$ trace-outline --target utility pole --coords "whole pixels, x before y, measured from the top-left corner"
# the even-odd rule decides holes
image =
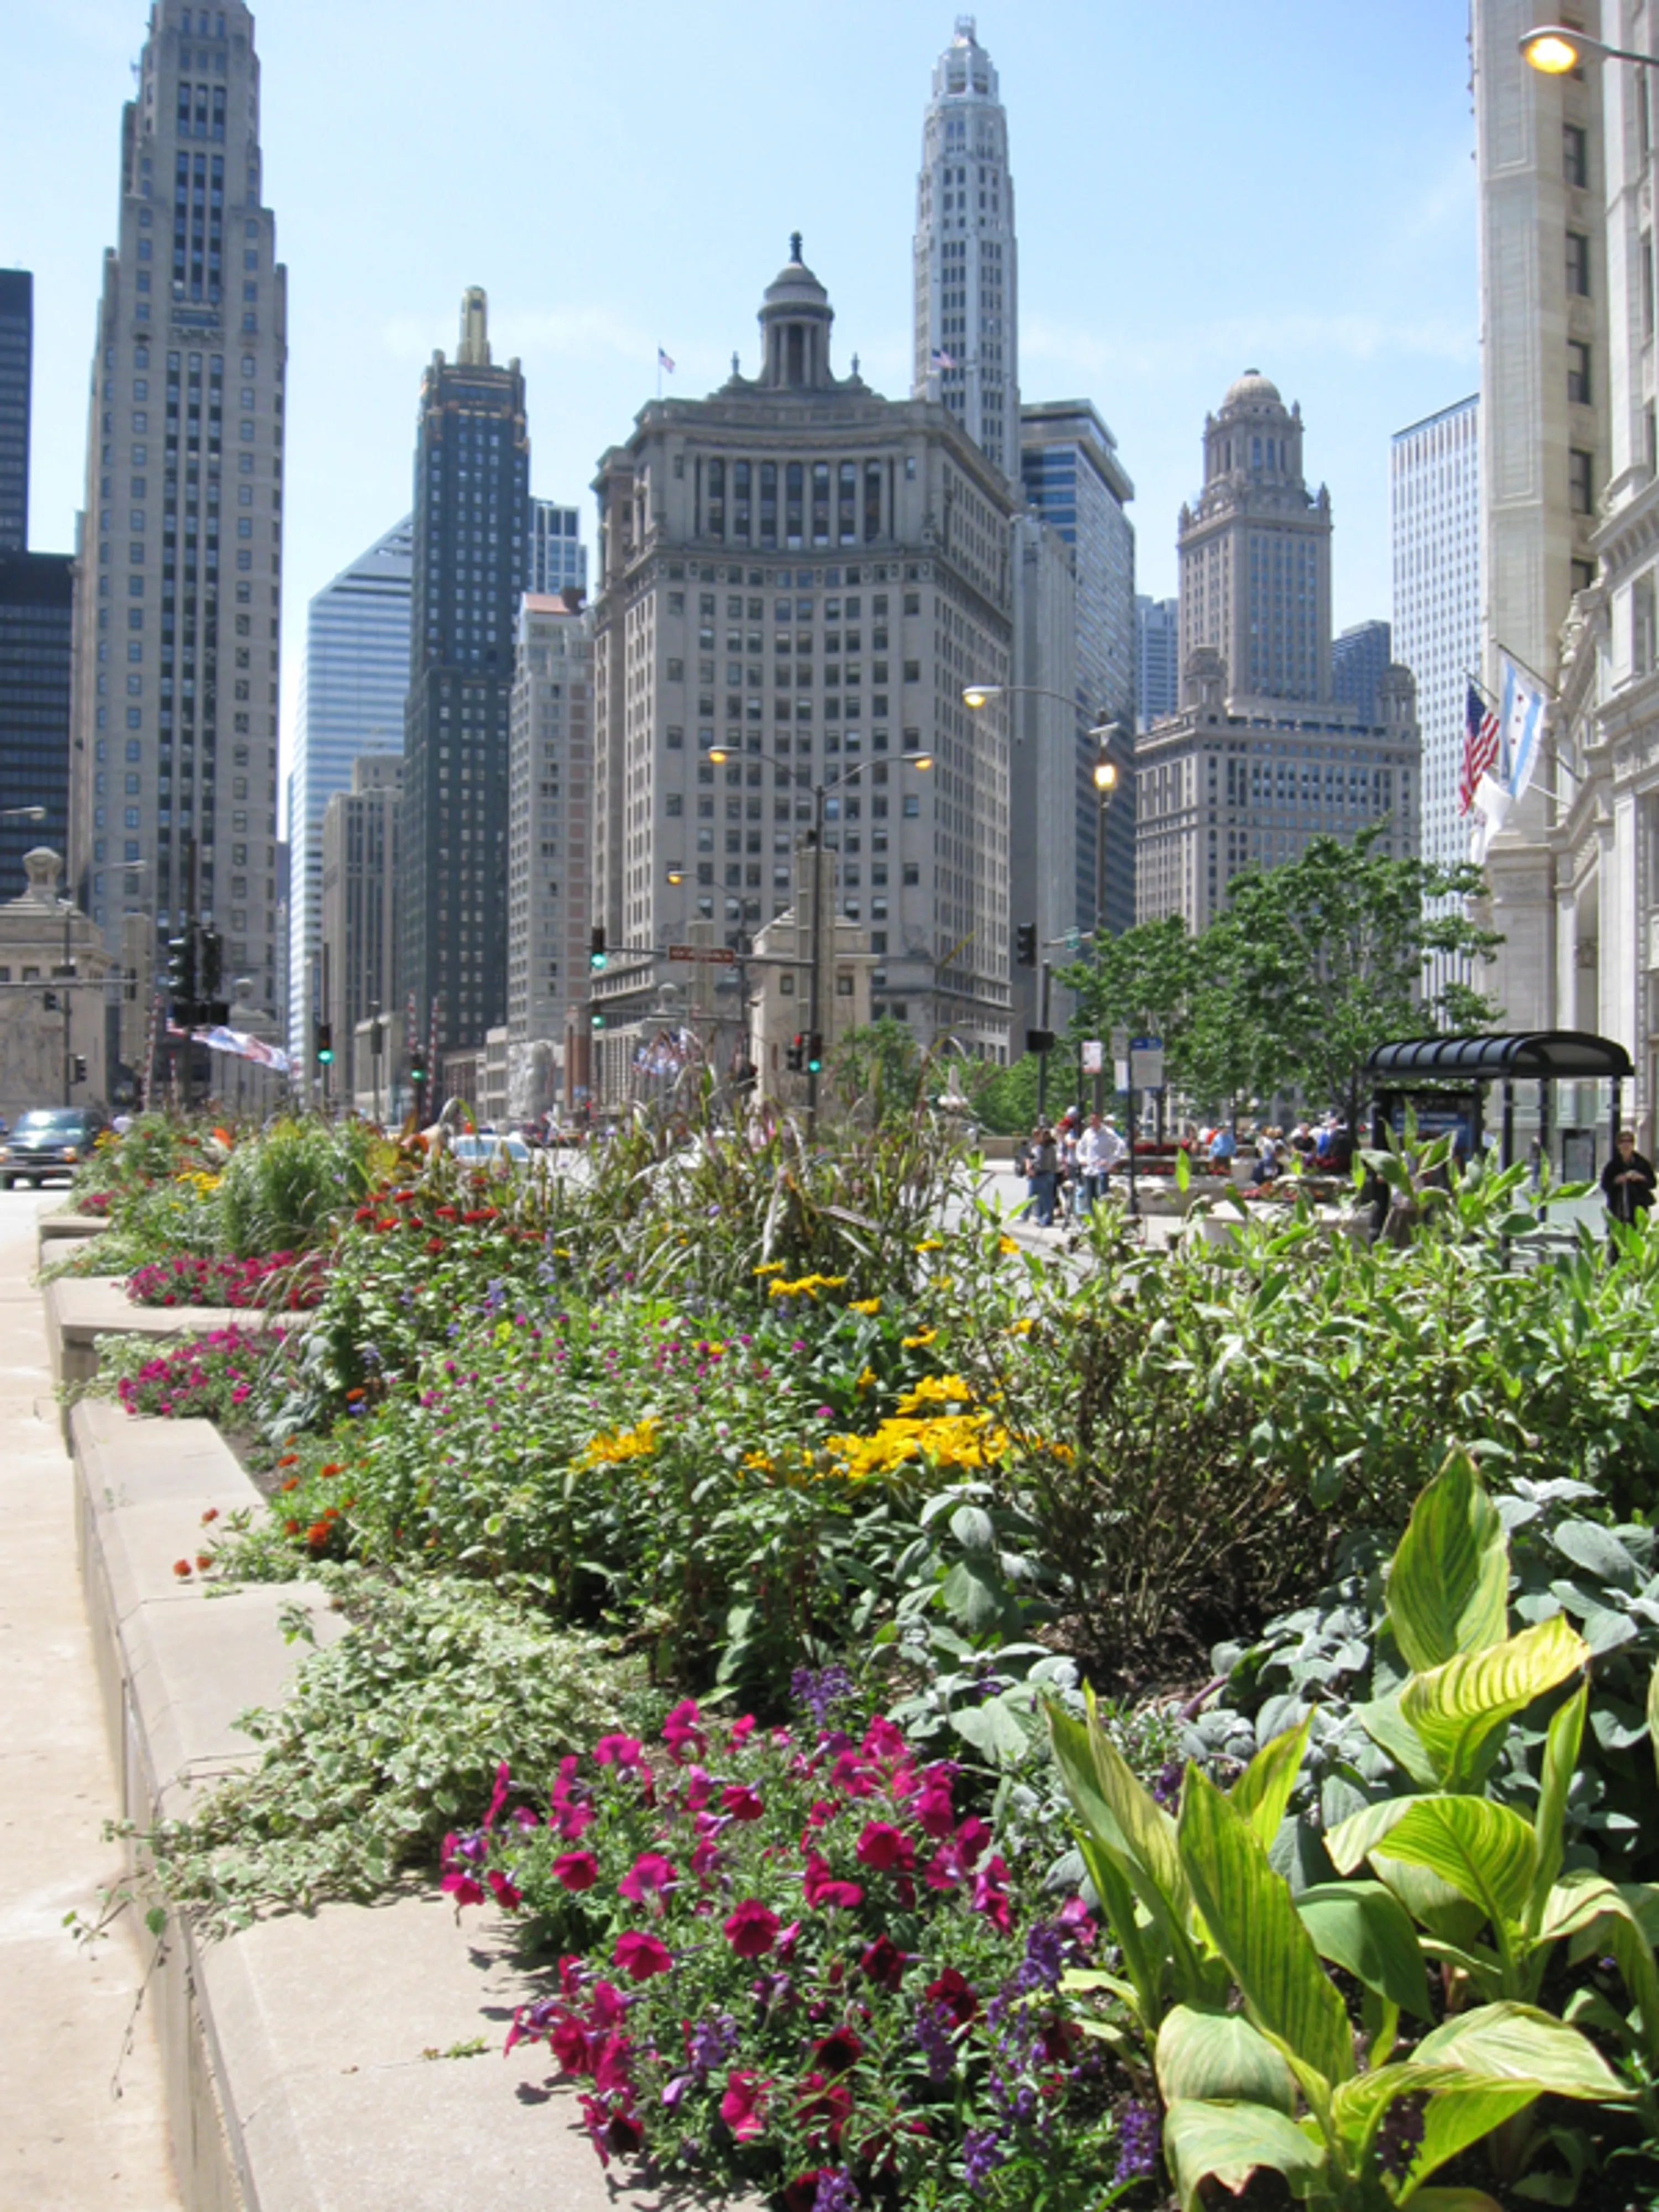
[[[1052,963],[1045,958],[1042,963],[1040,998],[1039,1030],[1046,1040],[1050,1036]],[[1050,1043],[1045,1042],[1039,1053],[1037,1100],[1037,1115],[1040,1122],[1046,1120],[1047,1083]]]
[[[821,1033],[821,1008],[823,930],[823,865],[825,786],[821,780],[815,785],[812,838],[811,963],[809,978],[806,1128],[809,1139],[815,1136],[818,1106],[819,1075],[816,1061],[815,1041]]]

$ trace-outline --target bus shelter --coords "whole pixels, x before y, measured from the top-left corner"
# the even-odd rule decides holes
[[[1425,1134],[1452,1128],[1459,1133],[1459,1149],[1471,1153],[1486,1149],[1492,1117],[1488,1093],[1498,1086],[1498,1141],[1502,1165],[1512,1164],[1520,1125],[1540,1160],[1551,1160],[1565,1181],[1594,1180],[1597,1171],[1595,1100],[1599,1085],[1606,1083],[1607,1155],[1615,1150],[1622,1114],[1622,1085],[1634,1073],[1630,1056],[1620,1043],[1588,1032],[1558,1030],[1428,1037],[1390,1042],[1374,1049],[1366,1064],[1373,1093],[1372,1141],[1380,1147],[1385,1127],[1398,1134],[1408,1104]],[[1554,1111],[1558,1085],[1574,1085],[1571,1121]],[[1517,1086],[1536,1085],[1535,1113],[1529,1097],[1517,1097]],[[1559,1139],[1560,1159],[1553,1161],[1553,1147]]]

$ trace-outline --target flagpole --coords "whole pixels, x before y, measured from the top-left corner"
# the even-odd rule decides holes
[[[659,343],[657,349],[657,385],[656,398],[660,402],[663,390],[662,380],[663,376],[663,367],[662,362],[663,350]]]
[[[1559,700],[1560,696],[1557,687],[1546,679],[1517,653],[1499,640],[1497,643],[1499,651],[1531,678],[1552,700]]]

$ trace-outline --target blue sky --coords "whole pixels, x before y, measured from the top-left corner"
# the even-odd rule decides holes
[[[266,187],[291,285],[285,694],[291,705],[307,597],[407,510],[419,372],[434,347],[453,352],[462,288],[486,286],[497,357],[520,354],[528,378],[534,490],[581,503],[589,544],[593,465],[654,391],[657,343],[678,362],[672,392],[699,396],[723,380],[734,347],[753,372],[756,308],[797,227],[836,308],[835,362],[901,396],[909,360],[910,248],[922,106],[955,11],[919,0],[713,0],[597,6],[554,0],[269,0],[258,12]],[[1390,432],[1474,391],[1478,380],[1474,182],[1465,9],[1450,0],[1394,0],[1384,15],[1349,0],[1000,0],[977,11],[1008,108],[1019,241],[1021,389],[1028,399],[1088,397],[1110,424],[1133,478],[1139,588],[1172,593],[1176,514],[1197,487],[1202,418],[1243,368],[1260,367],[1304,406],[1308,467],[1333,493],[1337,625],[1389,612],[1388,459]],[[37,311],[32,543],[66,550],[81,490],[89,354],[103,248],[115,238],[120,112],[148,18],[143,0],[6,0],[0,7],[0,263],[35,271]]]

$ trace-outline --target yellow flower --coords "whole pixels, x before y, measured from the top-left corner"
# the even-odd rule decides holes
[[[632,1429],[597,1436],[589,1442],[581,1455],[580,1464],[586,1468],[623,1464],[629,1461],[650,1457],[656,1452],[659,1422],[656,1416],[647,1416]]]
[[[1006,1333],[1012,1336],[1023,1337],[1029,1334],[1033,1326],[1032,1317],[1027,1316],[1019,1319],[1011,1325]]]
[[[894,1474],[907,1467],[930,1465],[941,1472],[983,1469],[1007,1451],[1008,1435],[983,1412],[939,1415],[924,1419],[896,1417],[883,1421],[872,1437],[840,1434],[828,1438],[825,1447],[832,1472],[854,1481]]]
[[[849,1302],[848,1310],[866,1316],[872,1316],[879,1312],[881,1302],[878,1297]]]
[[[817,1300],[819,1291],[845,1287],[847,1278],[811,1273],[792,1281],[776,1279],[769,1284],[769,1295],[775,1297],[804,1296]]]
[[[754,1275],[762,1277],[781,1273],[784,1263],[780,1261],[771,1261],[756,1265],[751,1271]]]
[[[954,1374],[943,1376],[924,1376],[901,1400],[896,1411],[901,1415],[921,1413],[932,1405],[951,1405],[971,1406],[975,1401],[975,1394],[971,1387],[959,1376]]]
[[[998,1246],[999,1255],[1005,1256],[1017,1254],[1020,1249],[1016,1240],[1006,1234],[999,1237]]]
[[[873,1370],[866,1365],[856,1381],[855,1389],[861,1393],[876,1385],[878,1378]]]
[[[926,1348],[934,1341],[938,1333],[936,1328],[927,1328],[917,1334],[902,1340],[903,1349]]]
[[[741,1464],[744,1468],[762,1473],[774,1472],[775,1463],[769,1455],[760,1450],[753,1450],[745,1455]]]
[[[936,1237],[928,1237],[919,1243],[915,1248],[917,1253],[922,1254],[943,1249],[943,1240]]]

